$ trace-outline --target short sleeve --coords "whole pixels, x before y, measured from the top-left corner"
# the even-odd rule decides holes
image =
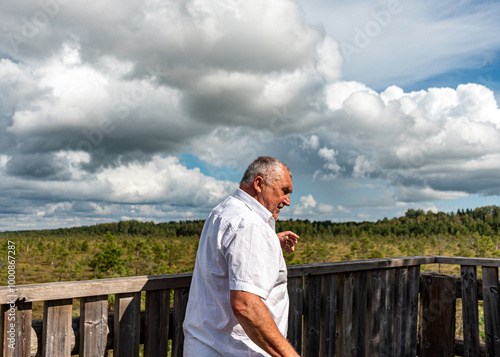
[[[249,292],[258,295],[265,300],[277,282],[280,268],[280,261],[282,253],[278,238],[271,228],[263,225],[252,224],[245,227],[241,227],[235,231],[228,243],[226,253],[226,260],[228,265],[229,283],[230,290],[239,290]]]

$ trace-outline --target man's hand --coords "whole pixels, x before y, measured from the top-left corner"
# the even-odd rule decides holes
[[[299,236],[291,231],[287,231],[278,233],[277,234],[281,244],[281,247],[285,249],[289,255],[290,254],[295,251],[295,245],[296,245],[299,238]]]

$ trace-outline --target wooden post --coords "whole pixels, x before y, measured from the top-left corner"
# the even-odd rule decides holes
[[[396,269],[387,269],[382,272],[381,289],[381,301],[382,303],[380,307],[382,310],[382,340],[379,349],[380,356],[389,357],[397,357],[395,345],[398,343],[394,341],[395,331],[395,287],[397,283],[396,276]]]
[[[395,354],[402,357],[406,355],[406,337],[407,331],[406,327],[408,311],[408,301],[407,290],[408,286],[407,277],[407,272],[406,268],[396,269],[396,285],[394,286],[396,295],[395,298],[395,334],[394,338],[395,348]]]
[[[315,275],[313,276],[306,276],[304,280],[304,301],[305,305],[304,310],[304,349],[303,353],[305,357],[314,356],[318,356],[320,347],[320,329],[321,323],[320,319],[321,307],[321,275]]]
[[[479,324],[478,311],[478,296],[477,275],[476,266],[461,266],[461,282],[462,304],[463,319],[464,339],[464,357],[473,357],[480,356]]]
[[[383,328],[381,319],[382,315],[382,305],[383,307],[381,289],[381,270],[368,271],[367,284],[367,334],[366,343],[368,356],[379,356],[382,352],[380,348],[381,342],[381,335]]]
[[[32,309],[32,303],[30,302],[18,301],[16,304],[17,309],[16,326],[16,332],[17,336],[16,345],[16,356],[21,357],[31,357],[31,351]]]
[[[406,317],[407,322],[406,345],[405,349],[407,357],[416,357],[417,353],[418,337],[418,305],[420,281],[420,266],[413,266],[408,268],[408,309]]]
[[[9,357],[13,356],[18,357],[30,357],[31,353],[31,339],[32,307],[32,303],[18,300],[7,305],[2,305],[0,316],[0,336],[2,336],[3,345],[0,349],[0,357]]]
[[[482,273],[483,277],[483,291],[484,313],[486,340],[486,351],[488,357],[498,357],[500,354],[500,308],[499,291],[498,268],[491,268],[483,267]]]
[[[174,292],[174,301],[173,324],[173,329],[172,352],[172,357],[182,357],[183,355],[184,334],[183,333],[183,324],[185,316],[189,293],[189,288],[177,288]]]
[[[338,338],[338,343],[336,344],[337,356],[351,356],[352,354],[354,343],[353,334],[354,334],[352,321],[353,301],[354,278],[352,273],[344,273],[339,275],[340,280],[339,285],[338,302],[339,308],[337,321],[339,335]]]
[[[292,278],[288,278],[288,282],[287,286],[288,290],[290,304],[289,308],[288,331],[287,336],[290,343],[299,354],[301,354],[302,348],[302,322],[304,306],[304,296],[303,277],[294,277]]]
[[[108,299],[107,295],[102,295],[100,296],[90,297],[81,299],[80,311],[79,330],[80,339],[79,346],[79,357],[101,357],[106,356],[107,335],[108,323]]]
[[[16,329],[10,325],[9,317],[9,313],[15,313],[15,307],[14,307],[9,304],[4,304],[6,305],[1,305],[0,324],[0,335],[2,339],[2,344],[0,350],[0,357],[9,357],[13,355],[15,350],[16,334]],[[13,307],[14,310],[11,310],[11,307]],[[14,348],[11,347],[14,346]]]
[[[337,307],[338,279],[338,274],[329,274],[323,276],[322,282],[321,301],[321,324],[320,347],[320,356],[328,357],[335,356],[336,347]]]
[[[71,353],[72,316],[72,299],[64,299],[62,300],[56,300],[46,301],[44,306],[43,330],[42,335],[42,357],[69,357]]]
[[[140,311],[141,293],[139,292],[132,293],[116,294],[115,298],[114,331],[113,355],[121,357],[139,357],[140,333]]]
[[[353,331],[355,335],[355,342],[351,356],[365,356],[366,352],[367,312],[367,272],[365,271],[355,272],[354,277],[353,306],[354,310],[352,311],[353,327]]]
[[[420,328],[419,356],[432,357],[454,357],[456,299],[455,280],[445,276],[429,275],[426,274],[421,276]]]
[[[169,330],[170,293],[170,289],[163,290],[149,291],[146,294],[145,328],[144,353],[145,357],[163,356],[167,356],[168,352]]]

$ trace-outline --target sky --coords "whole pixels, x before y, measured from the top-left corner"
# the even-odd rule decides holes
[[[402,216],[409,208],[446,212],[497,204],[500,193],[500,21],[500,1],[455,0],[428,1],[324,0],[181,0],[104,0],[97,2],[74,0],[3,0],[0,5],[0,231],[60,228],[130,220],[162,222],[205,219],[212,207],[234,192],[247,165],[260,154],[277,157],[292,169],[294,188],[290,206],[282,210],[280,219],[330,220],[335,222],[369,221]]]

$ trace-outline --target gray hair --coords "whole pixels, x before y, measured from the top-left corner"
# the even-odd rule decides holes
[[[291,178],[292,176],[289,167],[279,160],[275,158],[267,156],[261,156],[254,160],[247,168],[240,182],[240,187],[250,185],[257,176],[262,176],[266,182],[272,182],[277,179],[277,175],[282,172],[283,168],[286,168]]]

